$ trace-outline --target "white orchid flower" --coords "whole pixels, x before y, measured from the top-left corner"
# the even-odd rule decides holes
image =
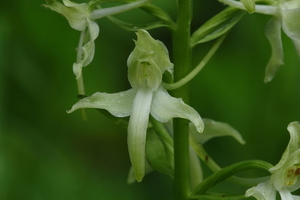
[[[271,176],[270,180],[262,183],[246,191],[246,196],[252,196],[259,200],[276,200],[276,191],[278,191],[280,195],[282,200],[296,200],[300,199],[300,196],[295,196],[290,193],[300,188],[300,178],[298,177],[300,174],[300,124],[297,122],[293,122],[288,125],[288,130],[290,134],[290,140],[288,146],[283,154],[281,159],[277,165],[269,169]]]
[[[84,95],[84,91],[82,79],[82,68],[90,64],[93,59],[95,51],[95,45],[94,40],[98,37],[99,33],[99,27],[95,20],[111,15],[117,14],[123,12],[139,7],[151,1],[152,0],[140,0],[126,4],[118,6],[94,10],[86,3],[80,3],[82,4],[75,3],[69,0],[62,0],[63,4],[54,0],[47,0],[47,4],[43,6],[50,8],[50,9],[59,13],[66,17],[71,27],[76,30],[81,31],[81,34],[77,51],[77,59],[73,66],[73,71],[78,81],[78,87],[79,93]]]
[[[291,38],[293,42],[297,52],[300,60],[300,5],[300,0],[282,0],[274,1],[274,4],[270,5],[255,5],[254,11],[251,7],[253,0],[241,0],[242,2],[237,1],[233,0],[218,0],[225,3],[230,6],[245,10],[252,11],[263,14],[271,15],[274,17],[267,23],[265,31],[267,37],[271,45],[272,50],[272,54],[270,59],[266,68],[265,77],[264,81],[267,82],[271,81],[275,74],[283,63],[283,49],[281,39],[281,27],[287,36]],[[247,4],[245,2],[250,2]],[[248,5],[248,7],[244,6]]]
[[[105,109],[113,115],[117,117],[123,117],[130,116],[128,128],[128,145],[130,158],[137,181],[141,181],[145,173],[145,150],[146,132],[148,127],[149,113],[157,120],[164,123],[175,117],[189,119],[195,126],[199,133],[203,131],[204,125],[202,119],[196,110],[186,104],[180,99],[171,97],[161,85],[162,81],[162,76],[165,70],[171,70],[174,65],[170,62],[168,52],[163,43],[152,38],[146,30],[139,30],[137,33],[137,41],[135,41],[136,46],[130,55],[127,62],[128,68],[128,78],[132,88],[126,91],[113,94],[102,93],[98,92],[89,97],[82,99],[74,105],[68,113],[70,113],[77,109],[84,108],[90,108]]]

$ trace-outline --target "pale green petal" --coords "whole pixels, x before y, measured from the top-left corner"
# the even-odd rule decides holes
[[[294,200],[293,195],[287,190],[281,190],[283,191],[279,191],[281,199],[282,200]]]
[[[300,124],[297,122],[291,122],[288,126],[287,128],[289,132],[290,136],[290,140],[288,145],[284,153],[283,154],[281,159],[278,164],[268,170],[272,173],[279,169],[280,168],[286,163],[290,156],[292,154],[297,151],[300,147]]]
[[[128,138],[127,136],[128,143],[128,147],[130,159],[135,173],[136,180],[139,182],[143,179],[145,172],[145,151],[146,133],[148,125],[150,110],[152,99],[153,93],[151,89],[145,88],[140,88],[137,92],[133,102],[132,113],[130,117],[128,128]]]
[[[285,189],[286,189],[291,192],[292,192],[300,188],[300,184],[299,171],[300,155],[300,149],[298,149],[298,150],[292,153],[288,158],[284,164],[272,174],[271,179],[273,182],[275,188],[279,191]]]
[[[245,142],[239,132],[232,127],[228,124],[227,123],[219,122],[209,119],[203,119],[204,124],[205,128],[203,132],[204,133],[199,134],[193,124],[190,124],[190,134],[193,134],[197,141],[198,142],[202,144],[215,137],[227,136],[231,136],[235,138],[239,143],[244,144],[245,144]]]
[[[170,61],[168,52],[166,48],[163,43],[151,37],[151,36],[147,31],[143,30],[139,30],[136,34],[137,34],[137,41],[135,41],[135,45],[136,45],[134,49],[129,56],[127,63],[129,69],[128,72],[128,78],[130,83],[133,87],[137,87],[146,86],[151,87],[154,92],[160,85],[162,81],[162,75],[165,70],[173,68],[173,64]]]
[[[242,3],[246,9],[249,13],[253,13],[255,10],[255,0],[241,0]]]
[[[264,81],[267,82],[271,81],[281,65],[283,65],[283,50],[281,38],[281,23],[279,18],[275,17],[273,17],[267,24],[265,29],[265,33],[271,45],[272,50],[272,54],[268,64],[266,68]]]
[[[248,197],[252,196],[256,198],[258,200],[276,200],[276,191],[271,182],[272,181],[267,181],[259,184],[255,187],[253,187],[247,190],[245,196]]]
[[[300,196],[292,195],[293,196],[293,200],[300,200]]]
[[[113,115],[117,117],[125,117],[131,115],[132,111],[132,105],[136,94],[136,90],[132,89],[126,91],[112,94],[98,92],[89,97],[87,97],[79,101],[75,104],[73,106],[70,110],[66,112],[70,113],[81,108],[87,108],[104,109],[111,113]]]
[[[79,31],[83,31],[86,28],[87,24],[86,15],[87,17],[87,9],[88,7],[86,3],[78,4],[71,2],[67,0],[64,0],[64,5],[56,1],[50,4],[43,5],[46,7],[50,8],[50,9],[59,13],[65,16],[67,19],[69,23],[72,28]]]
[[[280,4],[282,21],[282,26],[284,31],[290,38],[300,40],[300,19],[299,21],[300,15],[300,1],[298,0],[295,0],[291,1],[284,1],[284,2]]]
[[[88,24],[86,25],[88,25],[88,29],[91,42],[92,41],[93,41],[98,37],[99,33],[99,27],[97,23],[88,19],[87,20]]]
[[[77,80],[78,79],[81,77],[82,72],[82,68],[88,65],[92,60],[94,56],[95,50],[95,46],[94,41],[91,41],[87,43],[82,47],[83,53],[83,59],[78,63],[73,63],[73,72],[75,75]]]
[[[198,132],[202,132],[204,127],[204,124],[200,116],[196,110],[183,102],[182,99],[172,97],[167,93],[168,92],[161,87],[154,93],[153,101],[151,109],[151,113],[153,117],[157,120],[161,122],[167,122],[173,118],[178,117],[178,118],[182,118],[190,120],[195,126]]]
[[[83,59],[78,62],[73,64],[73,72],[75,75],[77,80],[78,79],[81,77],[82,72],[82,68],[90,64],[94,57],[95,51],[95,45],[94,40],[98,37],[99,31],[99,27],[97,23],[89,20],[87,20],[88,22],[88,33],[90,33],[86,36],[90,39],[89,40],[82,48],[83,54]]]
[[[299,175],[300,151],[300,124],[297,122],[293,122],[288,125],[288,130],[290,134],[290,139],[289,143],[278,164],[268,170],[272,173],[271,179],[273,182],[275,188],[279,191],[286,189],[291,192],[297,190],[300,186],[300,180],[298,176]]]

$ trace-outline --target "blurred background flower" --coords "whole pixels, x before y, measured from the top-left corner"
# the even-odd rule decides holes
[[[131,199],[172,199],[172,182],[167,176],[154,173],[147,175],[141,184],[126,185],[128,171],[130,167],[126,141],[126,130],[119,128],[95,110],[87,110],[88,121],[83,121],[79,112],[68,115],[66,111],[77,101],[76,81],[72,71],[72,65],[76,57],[76,47],[80,33],[70,28],[66,19],[56,13],[41,6],[44,2],[40,0],[32,1],[3,1],[0,10],[0,199],[7,200],[60,200],[70,199],[74,200]],[[279,160],[289,140],[286,128],[290,121],[300,121],[300,72],[299,61],[291,41],[283,33],[285,64],[271,82],[267,84],[263,83],[265,66],[271,54],[268,42],[264,34],[264,27],[270,17],[257,14],[247,15],[235,26],[217,53],[191,84],[191,105],[198,110],[201,116],[228,123],[240,132],[247,143],[243,147],[231,138],[217,138],[206,143],[205,147],[214,159],[223,167],[238,161],[249,159],[260,159],[276,164]],[[96,41],[96,51],[94,61],[83,70],[87,95],[92,95],[95,91],[112,93],[129,89],[130,85],[127,80],[127,57],[134,47],[132,39],[136,39],[135,33],[124,31],[106,19],[102,19],[97,22],[101,27],[99,36]],[[193,30],[225,7],[218,2],[194,1],[194,13]],[[138,23],[149,22],[153,19],[139,10],[115,15],[127,21]],[[162,40],[167,46],[172,55],[170,34],[164,29],[149,31],[154,38]],[[215,190],[226,192],[242,193],[247,189],[230,183],[225,183],[217,186]],[[198,63],[213,43],[196,46],[194,53],[194,64]],[[175,0],[153,1],[164,8],[174,18],[176,13]],[[263,175],[261,171],[250,171],[240,175],[251,177]],[[204,167],[205,177],[211,173],[208,169]]]

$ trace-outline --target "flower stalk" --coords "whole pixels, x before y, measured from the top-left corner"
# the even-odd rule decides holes
[[[192,11],[192,0],[178,0],[177,22],[177,26],[175,30],[172,34],[173,42],[174,71],[174,80],[175,82],[181,79],[190,73],[191,59],[190,30]],[[189,129],[188,124],[186,120],[178,119],[174,119],[174,123],[173,127],[174,133],[174,165],[175,169],[174,180],[174,195],[176,200],[184,200],[188,199],[188,195],[190,191],[190,180],[189,149]],[[185,103],[189,103],[189,85],[187,84],[173,91],[172,92],[173,96],[182,98]]]

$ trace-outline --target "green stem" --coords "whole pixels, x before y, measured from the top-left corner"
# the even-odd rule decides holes
[[[232,165],[222,169],[216,172],[198,185],[191,194],[191,196],[193,196],[199,194],[205,194],[206,191],[218,183],[223,181],[229,178],[235,174],[241,171],[243,171],[251,169],[263,169],[268,171],[272,166],[272,165],[264,161],[258,160],[250,160],[248,161],[243,161]]]
[[[172,36],[174,65],[174,78],[175,82],[181,79],[190,73],[191,59],[190,32],[190,28],[192,12],[192,0],[178,0],[178,9],[177,14],[176,29],[172,32]],[[187,200],[190,190],[190,179],[189,152],[189,138],[188,121],[183,119],[174,119],[174,168],[175,166],[174,175],[174,198],[177,200]],[[187,104],[189,100],[189,87],[187,83],[186,85],[171,92],[173,96],[182,98]]]
[[[202,69],[208,62],[218,49],[224,40],[227,35],[228,34],[225,34],[217,40],[209,51],[206,55],[196,67],[186,76],[175,83],[167,84],[169,83],[163,83],[163,87],[168,90],[173,90],[179,88],[187,83],[193,79]]]
[[[85,34],[86,30],[83,30],[81,33],[79,43],[77,49],[77,55],[76,62],[79,63],[82,59],[83,52],[82,48]],[[78,94],[81,95],[85,95],[85,92],[83,79],[82,72],[80,76],[77,80],[77,82]],[[81,109],[81,113],[82,117],[86,122],[87,118],[87,117],[85,109]]]

